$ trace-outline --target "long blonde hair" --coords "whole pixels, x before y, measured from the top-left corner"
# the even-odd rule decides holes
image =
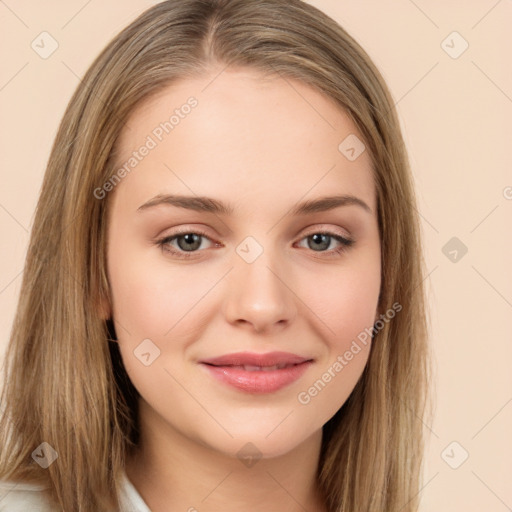
[[[48,487],[48,496],[66,512],[118,509],[119,476],[128,450],[137,445],[137,394],[124,369],[116,343],[107,343],[116,335],[111,322],[102,320],[97,310],[101,301],[110,299],[106,267],[106,232],[109,200],[97,200],[93,192],[112,176],[114,148],[128,116],[141,101],[177,80],[204,75],[216,64],[254,68],[268,74],[300,80],[335,100],[356,124],[371,155],[377,196],[382,255],[382,285],[378,309],[385,312],[397,301],[402,307],[400,313],[375,334],[368,363],[349,399],[324,427],[317,482],[330,512],[411,512],[417,510],[425,437],[422,419],[427,409],[429,364],[423,276],[424,266],[415,196],[408,160],[392,98],[381,75],[363,49],[342,27],[315,7],[298,0],[167,0],[147,10],[111,41],[90,67],[69,103],[53,145],[35,215],[19,301],[5,360],[0,429],[0,478],[45,483]],[[59,453],[57,461],[44,470],[32,460],[31,453],[44,441]]]

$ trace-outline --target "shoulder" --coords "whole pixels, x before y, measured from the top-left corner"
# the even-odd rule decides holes
[[[55,512],[46,499],[44,493],[45,487],[37,485],[19,482],[13,482],[4,480],[0,480],[0,512]]]
[[[120,501],[123,512],[151,512],[149,508],[129,479],[125,471],[121,475],[121,492]]]
[[[45,487],[40,485],[2,480],[0,480],[0,512],[59,512],[48,503],[44,493]],[[120,504],[122,512],[150,512],[149,508],[124,472],[121,475],[121,487]]]

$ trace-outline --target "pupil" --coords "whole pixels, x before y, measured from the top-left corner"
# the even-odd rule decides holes
[[[329,235],[321,234],[315,234],[310,237],[314,240],[315,245],[316,244],[321,244],[323,249],[326,249],[329,245]],[[324,243],[322,245],[322,238],[324,239]],[[320,246],[316,245],[317,249]]]
[[[186,234],[181,236],[178,240],[179,245],[181,249],[186,250],[197,249],[200,245],[200,241],[198,244],[198,241],[200,237],[201,236],[193,233],[189,233],[191,234]],[[183,244],[179,243],[181,239],[182,240],[185,240],[186,247],[183,247]],[[191,249],[190,245],[194,245]]]

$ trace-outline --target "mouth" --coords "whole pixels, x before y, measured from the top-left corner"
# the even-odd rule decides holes
[[[248,393],[269,393],[274,392],[287,386],[299,379],[313,362],[313,359],[282,352],[274,352],[265,354],[249,353],[236,353],[200,361],[200,365],[214,378],[229,386]]]
[[[210,364],[210,366],[213,366],[227,368],[238,369],[246,371],[271,371],[280,370],[284,368],[288,368],[296,365],[294,364],[282,364],[270,366],[246,365],[214,365]],[[204,364],[209,364],[208,362]]]

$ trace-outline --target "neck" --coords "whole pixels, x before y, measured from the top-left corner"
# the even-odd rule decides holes
[[[140,440],[136,450],[127,457],[126,474],[152,512],[173,512],[177,511],[206,512],[222,510],[226,512],[245,510],[256,512],[274,510],[285,512],[327,512],[317,488],[316,475],[320,452],[322,434],[320,430],[291,451],[278,457],[243,461],[238,458],[217,451],[180,433],[167,425],[162,430],[162,425],[156,427],[154,419],[148,421],[148,411],[143,411],[147,414],[140,414]],[[144,400],[140,405],[144,408]]]

